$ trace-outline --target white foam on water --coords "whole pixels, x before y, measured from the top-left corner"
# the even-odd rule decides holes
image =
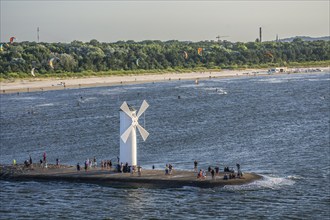
[[[226,95],[227,93],[227,91],[221,88],[217,90],[217,93],[222,95]]]
[[[330,78],[324,78],[322,79],[308,79],[308,81],[312,81],[316,82],[321,81],[329,81],[330,79]]]
[[[258,82],[273,83],[284,83],[288,82],[288,79],[283,79],[283,78],[281,79],[273,78],[270,78],[266,79],[261,79],[257,80]]]
[[[87,97],[89,98],[84,98],[83,100],[84,102],[88,102],[93,100],[97,100],[99,98],[95,97]]]
[[[299,180],[304,179],[304,177],[297,175],[291,175],[287,177],[288,179],[295,180]]]
[[[147,88],[147,86],[128,86],[130,87],[125,87],[125,89],[130,90],[143,90]]]
[[[34,97],[22,97],[16,96],[18,97],[13,97],[9,99],[16,100],[33,100],[42,99],[44,98]]]
[[[225,89],[221,88],[204,88],[205,91],[209,91],[222,95],[226,95],[227,93],[227,91]]]
[[[275,177],[262,175],[263,179],[248,184],[242,185],[228,185],[224,187],[224,189],[232,191],[243,191],[250,190],[269,189],[275,189],[273,190],[279,189],[285,186],[291,186],[295,184],[295,180],[297,180],[297,177],[300,178],[297,176],[289,176],[285,178],[279,177]]]
[[[190,84],[187,84],[179,85],[175,87],[176,89],[181,88],[200,88],[206,85],[203,83],[194,84],[196,83],[194,82]]]
[[[54,103],[46,103],[42,104],[36,105],[36,107],[43,107],[54,106]]]

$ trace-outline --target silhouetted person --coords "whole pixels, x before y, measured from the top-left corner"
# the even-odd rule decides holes
[[[214,181],[215,176],[215,172],[213,168],[211,171],[212,180],[213,179]]]
[[[194,169],[197,173],[197,167],[198,163],[195,159],[194,164]]]

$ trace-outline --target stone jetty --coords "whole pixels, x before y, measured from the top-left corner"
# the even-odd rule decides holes
[[[64,165],[58,166],[54,165],[50,165],[46,168],[41,167],[39,164],[33,164],[33,166],[26,167],[23,165],[0,165],[0,179],[16,181],[50,181],[67,182],[90,183],[114,187],[141,188],[179,188],[184,186],[188,186],[205,188],[222,187],[226,185],[241,185],[250,183],[254,181],[262,179],[260,175],[252,173],[243,173],[243,177],[224,180],[225,173],[219,172],[213,180],[209,172],[204,179],[197,178],[197,173],[192,171],[182,170],[173,170],[171,175],[165,175],[165,171],[161,170],[142,170],[141,174],[135,173],[120,173],[113,170],[106,169],[102,169],[98,167],[90,168],[86,171],[82,169],[78,172],[75,166],[70,166]]]

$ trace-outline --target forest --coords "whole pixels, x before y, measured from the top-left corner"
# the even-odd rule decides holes
[[[290,42],[250,42],[208,41],[194,42],[173,40],[169,41],[148,40],[139,42],[131,41],[120,41],[112,43],[103,43],[94,39],[89,42],[74,41],[70,43],[57,43],[15,42],[1,43],[0,60],[0,75],[1,79],[25,77],[73,76],[104,75],[175,72],[210,70],[249,68],[265,68],[279,66],[286,66],[310,64],[330,65],[330,41],[304,41],[298,37]]]

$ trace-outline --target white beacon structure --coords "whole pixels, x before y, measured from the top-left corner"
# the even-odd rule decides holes
[[[121,108],[120,115],[120,162],[124,164],[126,163],[130,166],[137,166],[137,150],[136,131],[136,127],[137,127],[144,141],[146,140],[149,134],[138,122],[139,117],[142,115],[149,106],[145,99],[142,104],[138,113],[136,115],[136,110],[130,106],[125,102],[121,105],[120,110]]]

